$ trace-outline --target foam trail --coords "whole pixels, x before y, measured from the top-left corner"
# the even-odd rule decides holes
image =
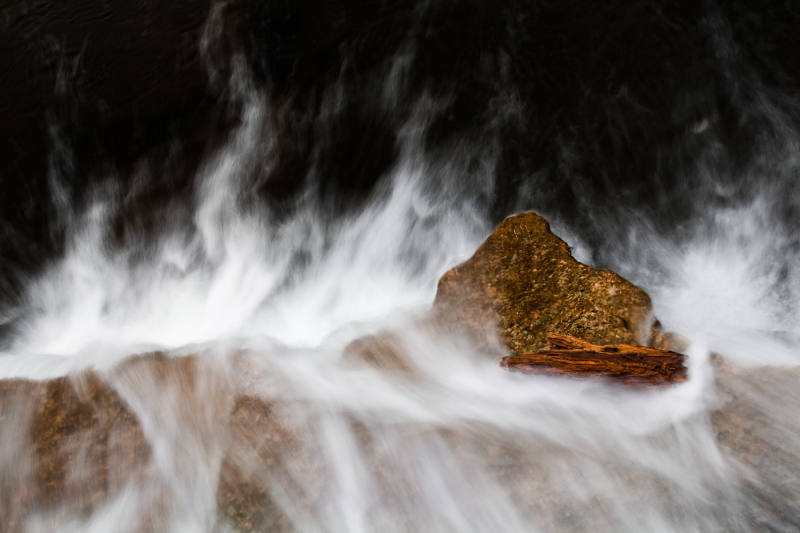
[[[313,202],[275,229],[267,212],[250,212],[243,207],[241,186],[254,159],[269,157],[268,111],[255,95],[248,98],[241,126],[230,143],[206,164],[200,178],[196,230],[163,237],[149,259],[134,263],[127,252],[107,249],[105,231],[113,204],[102,200],[88,212],[64,259],[32,288],[30,307],[36,311],[11,349],[11,353],[74,355],[96,344],[111,349],[121,346],[152,345],[173,347],[244,335],[265,335],[290,344],[318,344],[325,336],[348,323],[375,320],[396,310],[422,309],[432,300],[437,277],[478,245],[483,225],[476,231],[475,215],[469,210],[457,210],[423,194],[427,168],[413,151],[418,139],[409,134],[407,154],[387,179],[388,195],[345,221],[331,225]]]
[[[776,476],[752,477],[720,435],[740,410],[715,414],[724,404],[740,407],[748,399],[769,417],[763,439],[784,449],[784,467],[800,456],[790,444],[800,438],[788,407],[799,396],[790,381],[783,398],[768,395],[737,369],[714,370],[710,353],[753,365],[796,365],[800,359],[796,323],[798,281],[788,235],[772,231],[777,192],[771,191],[736,208],[716,209],[709,223],[676,246],[643,227],[643,256],[659,258],[664,277],[642,274],[663,324],[689,338],[690,381],[662,390],[630,390],[595,381],[576,381],[510,374],[457,340],[435,337],[415,320],[429,309],[441,274],[471,254],[492,228],[482,200],[494,186],[498,141],[490,131],[476,141],[455,142],[446,155],[426,152],[424,138],[438,104],[427,95],[397,128],[399,157],[361,208],[335,219],[312,193],[302,195],[290,216],[281,217],[252,198],[252,169],[274,169],[277,110],[264,90],[255,88],[242,58],[233,57],[234,73],[227,84],[241,110],[239,125],[219,151],[207,154],[196,180],[196,211],[190,227],[172,228],[147,250],[120,250],[109,244],[108,225],[115,208],[113,175],[83,216],[63,258],[30,287],[27,318],[0,366],[3,376],[51,377],[98,366],[139,420],[153,453],[151,478],[130,483],[118,496],[83,514],[68,508],[31,516],[26,525],[29,531],[119,531],[119,524],[144,527],[149,512],[165,531],[221,531],[229,526],[216,512],[224,450],[235,431],[223,421],[234,402],[235,364],[243,358],[263,372],[249,390],[286,419],[286,439],[277,429],[270,445],[277,459],[252,482],[265,490],[280,515],[298,531],[328,532],[413,531],[473,532],[490,531],[747,531],[769,505],[797,510],[796,502],[780,491]],[[344,346],[359,335],[386,328],[398,334],[415,370],[411,376],[354,364],[343,355]],[[196,354],[208,367],[191,383],[139,374],[125,366],[127,357],[156,348]],[[392,118],[402,70],[415,50],[408,46],[388,66],[382,100]],[[29,452],[14,443],[0,458],[5,468],[30,462]],[[320,121],[333,120],[341,87],[333,86]],[[219,24],[217,9],[208,24]]]

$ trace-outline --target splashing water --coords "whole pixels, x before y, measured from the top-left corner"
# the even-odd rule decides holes
[[[766,365],[799,365],[800,335],[796,325],[798,282],[792,236],[777,228],[775,206],[785,190],[768,190],[737,207],[709,208],[709,216],[676,244],[645,223],[637,227],[636,251],[622,248],[613,266],[649,291],[663,325],[689,338],[690,381],[664,390],[628,390],[593,381],[574,381],[508,374],[467,346],[429,333],[415,320],[429,310],[440,275],[470,255],[493,228],[481,197],[494,186],[499,136],[494,132],[452,144],[444,155],[425,150],[425,135],[443,104],[429,94],[420,97],[405,120],[397,119],[398,159],[359,209],[338,218],[312,193],[302,194],[288,217],[252,200],[250,177],[255,167],[274,169],[279,131],[269,92],[256,86],[241,57],[227,86],[239,111],[239,124],[223,146],[206,155],[196,177],[193,223],[164,230],[153,246],[120,249],[109,245],[109,228],[119,190],[113,174],[100,186],[90,207],[75,222],[64,256],[29,287],[25,320],[0,364],[2,377],[46,378],[99,367],[139,419],[154,454],[155,473],[87,514],[65,509],[34,514],[24,526],[30,531],[140,531],[151,510],[168,501],[163,528],[172,531],[223,531],[228,527],[215,508],[224,450],[230,436],[224,415],[231,407],[230,387],[240,386],[235,368],[244,359],[262,376],[247,387],[284,416],[296,438],[272,443],[281,465],[259,473],[272,501],[295,531],[521,531],[702,531],[795,530],[800,504],[792,494],[800,435],[791,410],[800,400],[792,369],[771,389],[752,384]],[[731,430],[714,413],[732,400],[755,404],[769,450],[782,449],[775,464],[790,469],[787,478],[752,470],[720,433]],[[200,354],[202,370],[191,395],[181,395],[180,382],[149,382],[133,370],[113,371],[126,357],[156,349]],[[386,327],[399,334],[416,373],[411,376],[350,364],[342,354],[348,341]],[[379,98],[391,116],[413,48],[411,44],[390,61]],[[556,215],[554,227],[588,261],[588,245]],[[16,446],[3,446],[2,467],[7,472],[29,452]],[[782,161],[787,181],[797,172],[790,130]],[[712,366],[710,352],[747,367],[726,373]],[[323,105],[335,116],[339,87],[333,84]],[[216,10],[207,23],[205,39],[212,39],[218,18]],[[513,97],[504,109],[513,122]],[[536,205],[536,197],[520,200],[523,206]],[[481,165],[469,163],[477,152]]]

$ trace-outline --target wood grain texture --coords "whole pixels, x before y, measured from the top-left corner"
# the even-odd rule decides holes
[[[627,383],[650,384],[654,385],[681,382],[688,378],[683,355],[672,351],[624,344],[599,346],[568,335],[548,334],[547,341],[556,348],[540,350],[534,353],[525,353],[507,356],[502,359],[501,366],[514,371],[543,374],[560,374],[582,376],[603,376],[613,378]]]

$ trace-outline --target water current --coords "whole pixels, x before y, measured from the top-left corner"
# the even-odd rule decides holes
[[[208,383],[190,398],[119,376],[110,382],[140,419],[154,453],[156,483],[130,483],[122,493],[86,512],[65,507],[37,510],[25,519],[24,531],[142,531],[145,515],[167,500],[162,527],[170,531],[226,531],[231,525],[217,515],[216,496],[227,429],[214,417],[221,404],[214,380],[236,380],[239,356],[260,371],[248,390],[272,403],[291,423],[296,439],[273,443],[282,464],[259,475],[278,511],[294,531],[530,532],[535,531],[800,531],[800,427],[795,419],[800,400],[800,246],[800,102],[790,73],[775,82],[747,47],[769,49],[763,25],[743,35],[737,21],[756,19],[708,2],[697,14],[641,3],[579,15],[552,15],[557,6],[510,2],[496,6],[454,1],[338,6],[270,3],[243,16],[235,3],[213,3],[190,41],[208,90],[208,125],[173,129],[128,159],[87,165],[76,117],[93,89],[80,89],[81,50],[65,48],[56,71],[65,79],[48,116],[44,189],[58,245],[7,294],[0,378],[48,379],[92,368],[108,373],[130,356],[156,350],[201,355]],[[502,217],[530,208],[546,216],[580,261],[617,271],[650,293],[660,323],[688,339],[689,381],[658,390],[508,373],[464,343],[437,337],[417,324],[431,307],[440,275],[472,255]],[[398,332],[418,373],[414,377],[349,363],[342,351],[351,340],[386,329]],[[30,450],[8,444],[0,452],[0,473],[20,468]],[[757,425],[758,444],[743,452],[736,444],[744,420]],[[209,138],[192,157],[186,148],[193,127]],[[598,35],[595,46],[567,42],[588,26]],[[248,15],[264,23],[248,34]],[[727,404],[733,415],[714,418]]]

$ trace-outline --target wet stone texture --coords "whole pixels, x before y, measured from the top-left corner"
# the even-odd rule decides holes
[[[365,363],[379,370],[401,372],[408,375],[413,371],[413,367],[407,355],[402,338],[394,332],[384,331],[377,334],[359,338],[348,344],[343,353],[344,358],[346,362],[360,362]]]
[[[95,373],[87,372],[75,377],[64,377],[43,382],[23,380],[0,381],[0,440],[2,444],[2,479],[0,483],[0,530],[7,532],[22,531],[24,518],[31,512],[40,512],[59,506],[67,506],[78,515],[88,513],[98,504],[121,491],[125,483],[142,472],[141,465],[146,462],[150,452],[140,425],[131,411],[114,390]]]
[[[219,476],[208,503],[216,501],[218,526],[226,531],[289,531],[287,518],[272,501],[266,479],[283,472],[283,452],[292,448],[295,437],[281,421],[271,403],[233,384],[229,374],[198,356],[171,357],[160,352],[130,357],[108,373],[86,371],[73,375],[42,381],[20,379],[0,380],[0,533],[12,533],[59,528],[66,519],[79,529],[95,514],[131,488],[137,495],[139,509],[134,523],[126,523],[120,531],[172,531],[171,520],[180,503],[169,473],[164,472],[152,450],[158,445],[178,479],[201,481],[218,470]],[[169,436],[171,430],[181,439],[155,444],[147,431]],[[247,381],[248,370],[240,365],[240,381]],[[202,491],[193,496],[202,499]]]
[[[742,521],[749,524],[749,530],[771,532],[800,531],[800,516],[796,513],[800,505],[800,442],[795,438],[800,432],[800,367],[744,367],[717,356],[712,359],[715,372],[718,407],[711,414],[711,423],[721,452],[738,478],[739,488],[745,497],[742,503]]]
[[[487,239],[470,259],[445,273],[440,280],[432,312],[417,325],[469,343],[475,349],[499,360],[505,368],[537,373],[604,376],[632,383],[657,384],[684,381],[687,375],[684,362],[682,338],[664,331],[652,315],[650,297],[642,290],[612,271],[595,269],[574,260],[567,244],[551,232],[547,221],[531,211],[506,218]],[[343,352],[346,359],[365,363],[377,369],[409,372],[411,368],[401,337],[396,332],[384,331],[352,341]],[[551,342],[555,338],[568,338],[582,344],[578,350]]]
[[[567,244],[551,232],[547,221],[533,212],[526,212],[505,219],[469,260],[445,273],[439,282],[433,313],[435,320],[446,327],[467,334],[478,347],[496,353],[491,341],[498,339],[513,353],[533,352],[548,347],[547,335],[552,333],[572,336],[597,345],[623,344],[647,346],[658,342],[662,335],[658,329],[654,329],[649,295],[612,271],[594,269],[574,259]]]
[[[33,447],[36,459],[36,468],[43,504],[49,504],[66,495],[78,497],[80,507],[89,507],[112,493],[117,493],[150,453],[141,428],[132,412],[116,393],[95,374],[88,373],[77,379],[62,378],[51,381],[48,385],[44,400],[35,414],[32,424]]]
[[[239,531],[290,531],[293,524],[280,505],[287,498],[295,508],[311,511],[329,473],[313,443],[316,434],[304,434],[315,418],[269,398],[281,397],[275,377],[245,356],[234,356],[230,368],[198,356],[174,357],[159,353],[131,357],[106,374],[92,371],[47,381],[0,380],[0,531],[13,533],[27,529],[30,517],[67,509],[73,519],[87,518],[132,485],[145,497],[137,531],[169,530],[170,510],[181,502],[160,469],[154,449],[164,456],[179,479],[185,479],[196,498],[209,498],[198,505],[216,506],[217,527]],[[518,367],[523,370],[543,366],[561,371],[604,363],[608,374],[619,374],[618,366],[644,365],[655,378],[666,379],[676,373],[671,365],[666,373],[643,359],[652,354],[635,346],[664,344],[670,340],[653,322],[648,295],[611,271],[595,270],[574,260],[567,245],[551,233],[546,221],[532,212],[507,218],[468,261],[443,275],[431,314],[421,325],[444,334],[462,334],[488,354],[524,356]],[[345,363],[366,363],[379,370],[413,376],[415,368],[405,352],[403,336],[391,331],[353,341],[344,352]],[[219,481],[205,496],[200,488],[208,475]],[[298,471],[302,480],[319,480],[320,487],[295,486]],[[382,470],[375,475],[403,485],[402,479]],[[682,373],[682,356],[658,354],[656,358],[679,357],[675,367]],[[546,357],[565,359],[559,369]],[[658,359],[659,364],[672,365],[672,359]],[[569,339],[563,347],[552,339]]]
[[[270,404],[256,397],[243,395],[236,398],[230,421],[231,444],[222,464],[217,495],[218,517],[242,532],[268,531],[277,533],[291,530],[287,517],[273,501],[265,481],[283,466],[282,451],[290,447],[295,437],[280,421]]]

